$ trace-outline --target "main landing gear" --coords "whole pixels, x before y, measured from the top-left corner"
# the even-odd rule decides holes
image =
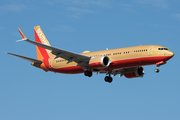
[[[112,76],[111,78],[111,73],[107,73],[110,75],[108,77],[107,75],[104,79],[106,83],[107,82],[111,83],[113,80]],[[92,76],[92,72],[90,70],[86,70],[84,73],[85,76],[91,77]]]
[[[108,77],[107,75],[104,79],[106,83],[107,82],[111,83],[113,80],[112,76],[111,78],[111,73],[107,73],[110,75]]]
[[[87,69],[84,73],[85,76],[91,77],[92,76],[92,72],[88,70]]]
[[[106,83],[107,82],[111,83],[113,80],[114,79],[110,76],[106,76],[104,79]]]

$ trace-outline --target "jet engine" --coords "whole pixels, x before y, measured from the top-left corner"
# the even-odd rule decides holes
[[[143,77],[144,73],[144,68],[142,67],[136,67],[132,68],[129,68],[124,74],[125,77],[128,78],[132,78]]]
[[[89,62],[90,67],[93,68],[98,69],[105,68],[109,66],[111,62],[109,58],[110,57],[104,56],[100,56],[92,58],[91,58]]]

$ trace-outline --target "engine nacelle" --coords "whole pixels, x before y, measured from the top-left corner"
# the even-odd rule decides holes
[[[91,58],[91,60],[89,62],[90,67],[93,68],[98,69],[105,68],[109,66],[111,62],[109,58],[110,57],[104,56],[99,56],[97,57]]]
[[[135,68],[131,68],[127,69],[127,70],[124,75],[126,78],[132,78],[143,77],[144,73],[144,68],[142,67],[133,67]]]

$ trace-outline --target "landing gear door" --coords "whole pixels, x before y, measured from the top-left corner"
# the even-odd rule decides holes
[[[152,55],[153,54],[153,50],[154,46],[150,46],[148,51],[148,55]]]

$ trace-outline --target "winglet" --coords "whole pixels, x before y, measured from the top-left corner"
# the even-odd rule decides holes
[[[18,28],[18,29],[20,33],[23,40],[27,39],[25,35],[23,33],[19,27]]]

